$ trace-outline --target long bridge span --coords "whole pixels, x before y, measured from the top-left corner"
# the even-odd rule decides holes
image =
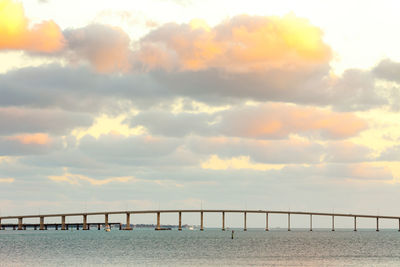
[[[157,214],[157,224],[155,230],[161,230],[161,213],[176,213],[178,216],[178,230],[182,230],[182,213],[198,213],[200,216],[200,230],[204,231],[204,213],[221,213],[221,229],[225,231],[225,213],[239,213],[243,214],[243,230],[247,231],[247,214],[252,213],[261,214],[265,214],[265,230],[269,232],[269,225],[268,223],[270,214],[282,214],[287,215],[287,227],[288,231],[291,231],[290,222],[291,224],[291,215],[309,215],[310,231],[313,231],[312,221],[313,223],[313,216],[327,216],[331,217],[332,223],[332,231],[335,231],[335,217],[350,217],[354,219],[354,231],[357,231],[357,218],[370,218],[376,220],[376,231],[379,231],[379,223],[380,219],[388,219],[398,221],[399,228],[397,229],[400,231],[400,216],[390,216],[359,214],[335,213],[314,212],[296,211],[270,210],[250,210],[220,209],[175,209],[171,210],[139,210],[92,212],[76,213],[41,214],[33,215],[0,216],[0,230],[4,230],[6,225],[11,225],[9,224],[4,224],[5,221],[18,219],[17,229],[22,230],[26,229],[26,226],[31,224],[24,224],[23,220],[30,218],[38,218],[40,222],[38,226],[40,230],[46,230],[48,225],[54,225],[57,230],[59,225],[61,230],[67,230],[69,225],[66,221],[66,217],[71,217],[82,216],[82,230],[89,230],[90,225],[95,223],[88,223],[87,218],[89,216],[95,216],[104,215],[104,225],[115,224],[109,222],[109,215],[126,215],[126,223],[124,228],[120,227],[121,230],[132,230],[130,218],[134,214]],[[58,217],[61,219],[59,224],[55,223],[45,224],[45,218],[53,218]],[[100,230],[100,223],[96,223]],[[80,223],[73,223],[74,225],[78,225]]]

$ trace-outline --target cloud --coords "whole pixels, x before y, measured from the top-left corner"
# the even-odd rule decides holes
[[[97,179],[86,176],[85,175],[69,173],[66,168],[63,175],[59,176],[48,176],[47,178],[53,181],[58,182],[66,182],[72,185],[83,185],[82,182],[85,182],[95,186],[101,186],[106,185],[112,183],[132,183],[146,185],[144,184],[156,185],[160,187],[176,187],[180,188],[184,186],[183,185],[174,181],[168,180],[149,180],[141,179],[131,176],[118,177],[114,177],[102,179]]]
[[[236,136],[245,137],[266,139],[271,138],[284,138],[293,133],[302,135],[334,139],[338,139],[347,138],[356,135],[368,126],[365,121],[351,113],[337,113],[327,110],[310,107],[293,106],[279,103],[273,103],[271,104],[264,104],[257,107],[246,107],[237,109],[232,112],[228,112],[219,125],[221,132],[227,135],[233,132]]]
[[[114,135],[103,135],[96,139],[90,136],[83,137],[80,141],[80,150],[88,155],[96,158],[100,161],[113,162],[119,162],[122,164],[144,164],[154,162],[156,159],[169,156],[177,149],[180,144],[179,140],[174,138],[157,137],[149,136],[134,136],[126,137],[118,135]]]
[[[133,105],[140,108],[149,108],[162,102],[167,102],[172,100],[175,96],[173,92],[169,92],[163,85],[158,83],[146,74],[136,75],[101,74],[93,71],[86,67],[63,67],[59,65],[52,64],[36,67],[28,67],[8,72],[4,74],[0,74],[0,106],[20,106],[38,108],[60,109],[70,111],[76,111],[88,113],[99,113],[101,112],[115,115],[131,109]]]
[[[201,167],[205,169],[219,170],[234,169],[241,169],[266,170],[277,170],[281,169],[286,165],[280,164],[268,164],[252,163],[249,156],[234,157],[230,159],[225,159],[225,160],[220,158],[216,155],[212,155],[209,159],[201,163]]]
[[[46,154],[56,150],[62,150],[62,143],[60,139],[51,139],[45,134],[39,133],[30,135],[29,134],[12,136],[8,136],[0,137],[0,156],[8,156],[31,155],[35,155]]]
[[[0,178],[0,183],[12,183],[16,180],[14,178]]]
[[[21,3],[11,0],[0,0],[0,50],[22,50],[48,53],[58,51],[63,48],[64,39],[59,27],[54,21],[44,21],[38,24],[30,25],[28,18],[25,15],[23,7]]]
[[[116,177],[105,179],[96,179],[92,178],[82,175],[76,174],[72,174],[67,172],[60,176],[48,176],[49,179],[53,181],[60,182],[65,182],[69,183],[73,185],[79,185],[82,181],[90,183],[91,185],[100,186],[115,182],[124,183],[128,182],[135,179],[132,177]]]
[[[119,28],[100,24],[92,24],[85,27],[76,29],[66,29],[63,33],[68,44],[62,54],[71,62],[79,62],[86,59],[98,72],[107,72],[122,71],[127,72],[131,67],[130,59],[132,52],[130,49],[130,39],[128,35]]]
[[[388,148],[381,153],[379,157],[379,160],[384,161],[400,161],[400,145],[396,145]]]
[[[281,103],[265,103],[254,106],[236,106],[230,109],[210,114],[201,113],[195,114],[182,112],[177,114],[168,113],[164,111],[150,111],[140,113],[130,120],[130,124],[135,127],[141,125],[145,127],[153,134],[172,136],[198,135],[215,136],[221,135],[261,139],[281,139],[286,138],[291,134],[297,134],[310,137],[326,139],[342,139],[357,135],[367,128],[367,122],[351,113],[338,113],[325,109],[292,105]]]
[[[186,144],[189,148],[192,151],[199,154],[210,155],[215,155],[224,160],[243,156],[245,157],[249,156],[250,160],[255,163],[274,164],[311,164],[319,163],[324,153],[324,147],[320,144],[304,140],[295,139],[285,140],[275,140],[271,141],[240,138],[214,137],[210,138],[190,137]]]
[[[391,171],[388,167],[382,166],[375,166],[371,164],[367,163],[361,163],[357,164],[351,165],[349,167],[349,176],[355,179],[359,179],[380,180],[389,180],[393,179],[393,176]]]
[[[349,141],[334,141],[332,142],[328,142],[325,149],[326,153],[324,157],[323,161],[333,163],[353,163],[366,162],[376,160],[376,158],[372,156],[372,150],[364,146],[356,144]]]
[[[323,42],[321,29],[311,25],[307,20],[290,15],[283,17],[269,17],[241,15],[227,20],[212,28],[200,20],[194,20],[188,24],[182,24],[168,23],[151,32],[140,41],[140,49],[138,53],[139,61],[143,63],[146,68],[159,68],[185,70],[198,70],[212,68],[218,68],[231,71],[264,71],[272,68],[289,68],[293,69],[315,65],[324,64],[330,61],[332,53],[330,47]]]
[[[8,140],[14,140],[18,141],[22,144],[30,144],[45,145],[51,143],[51,138],[49,138],[48,134],[41,133],[37,133],[35,134],[26,134],[14,136],[7,137]]]
[[[45,133],[64,134],[77,127],[86,127],[92,125],[93,118],[89,115],[80,113],[66,112],[61,110],[41,109],[37,109],[13,107],[7,107],[3,108],[0,108],[0,125],[7,125],[7,127],[0,127],[0,135],[6,135],[23,133]],[[25,140],[27,143],[30,139],[31,144],[36,140],[37,143],[45,140],[45,137],[41,135],[23,135],[14,138],[20,141]]]
[[[395,62],[389,59],[384,59],[377,64],[373,70],[373,71],[376,75],[378,77],[385,80],[392,81],[399,83],[400,83],[400,64],[399,62]]]

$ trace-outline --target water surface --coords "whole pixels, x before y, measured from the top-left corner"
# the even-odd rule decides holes
[[[394,230],[377,232],[373,231],[317,231],[311,232],[299,230],[290,231],[277,231],[249,230],[245,233],[241,230],[235,230],[235,238],[231,240],[231,232],[208,228],[205,232],[185,230],[181,232],[175,230],[169,231],[156,231],[148,229],[136,229],[132,231],[125,231],[113,230],[109,232],[93,230],[87,231],[36,231],[32,230],[20,231],[0,231],[0,266],[91,266],[95,265],[118,266],[138,265],[155,266],[240,266],[244,265],[261,266],[400,266],[400,233]]]

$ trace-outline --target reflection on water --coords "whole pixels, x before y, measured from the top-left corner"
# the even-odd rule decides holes
[[[214,229],[208,229],[204,232],[187,230],[180,232],[175,230],[168,231],[140,230],[136,229],[132,231],[122,231],[114,230],[109,232],[93,230],[89,231],[35,231],[31,230],[23,231],[0,231],[0,266],[46,266],[107,265],[111,266],[144,265],[150,266],[165,265],[175,266],[179,265],[228,266],[236,265],[301,266],[400,266],[400,233],[396,231],[382,231],[378,233],[373,231],[338,231],[334,232],[326,231],[275,231],[249,230],[245,232],[235,229],[235,238],[231,240],[231,232]]]

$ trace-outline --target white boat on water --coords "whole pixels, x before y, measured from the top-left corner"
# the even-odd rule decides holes
[[[190,230],[194,230],[194,227],[193,226],[189,226],[188,229]]]
[[[110,232],[111,230],[110,226],[108,225],[106,225],[104,229],[106,232]]]

